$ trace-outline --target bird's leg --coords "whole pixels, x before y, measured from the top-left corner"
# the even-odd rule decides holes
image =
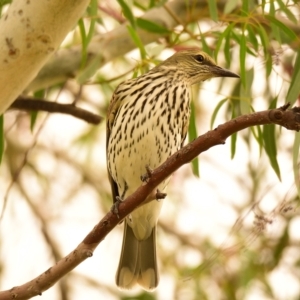
[[[116,214],[119,219],[119,211],[118,209],[120,204],[122,203],[125,196],[127,189],[128,191],[128,186],[125,180],[125,187],[123,192],[121,196],[117,196],[116,195],[115,200],[111,208],[111,212],[114,214]]]
[[[168,194],[161,192],[158,188],[155,195],[157,201],[161,201],[160,200],[165,198],[167,195]]]
[[[145,166],[146,170],[146,173],[140,176],[140,178],[142,182],[146,182],[147,183],[150,178],[151,178],[153,170],[151,169],[149,165],[147,165]]]
[[[111,208],[111,211],[112,213],[117,215],[117,216],[119,220],[119,209],[118,211],[119,206],[123,200],[123,198],[119,196],[116,196],[115,198],[115,202],[113,204]]]

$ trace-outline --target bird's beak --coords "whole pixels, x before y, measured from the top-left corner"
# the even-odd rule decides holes
[[[240,78],[240,76],[226,69],[224,69],[218,66],[211,66],[211,71],[210,69],[211,73],[215,76],[213,77],[229,77]]]

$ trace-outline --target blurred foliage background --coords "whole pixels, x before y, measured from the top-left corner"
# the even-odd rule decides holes
[[[117,227],[100,245],[91,259],[85,262],[43,295],[43,299],[216,299],[300,299],[300,221],[298,207],[299,173],[298,162],[300,135],[275,126],[258,126],[233,135],[226,145],[215,147],[175,173],[168,188],[168,197],[165,201],[158,228],[158,251],[161,279],[160,285],[154,293],[147,293],[137,289],[129,292],[117,290],[114,280],[121,244],[122,226]],[[128,78],[139,76],[176,51],[190,47],[199,47],[212,56],[219,65],[240,74],[242,80],[214,79],[193,88],[192,114],[189,133],[190,140],[223,122],[239,115],[282,105],[288,101],[299,106],[300,78],[300,7],[298,1],[283,0],[269,1],[239,0],[219,1],[185,0],[163,1],[147,0],[125,1],[91,0],[90,6],[73,31],[69,33],[61,47],[41,71],[22,96],[45,100],[51,105],[72,105],[104,117],[111,95],[118,84]],[[96,125],[76,118],[67,108],[65,114],[41,112],[36,106],[34,111],[28,106],[25,111],[13,107],[0,119],[2,163],[0,168],[1,206],[0,243],[0,288],[5,289],[27,282],[48,268],[75,248],[110,208],[112,203],[106,169],[105,140],[105,120]],[[0,9],[3,14],[11,1],[0,1]]]

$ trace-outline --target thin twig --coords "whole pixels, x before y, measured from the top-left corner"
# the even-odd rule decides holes
[[[92,124],[98,125],[103,119],[102,117],[96,114],[90,112],[84,109],[77,107],[72,104],[65,104],[49,101],[42,99],[27,97],[21,96],[13,102],[9,109],[17,109],[29,111],[44,111],[52,113],[60,113],[67,114]]]

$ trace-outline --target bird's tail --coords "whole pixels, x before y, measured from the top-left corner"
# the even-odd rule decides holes
[[[135,236],[131,227],[130,227],[125,220],[124,225],[124,232],[122,248],[118,269],[116,275],[116,284],[123,289],[130,289],[137,283],[146,290],[152,290],[157,286],[159,281],[157,268],[156,249],[156,225],[152,230],[152,232],[148,238],[144,240],[138,240]]]

